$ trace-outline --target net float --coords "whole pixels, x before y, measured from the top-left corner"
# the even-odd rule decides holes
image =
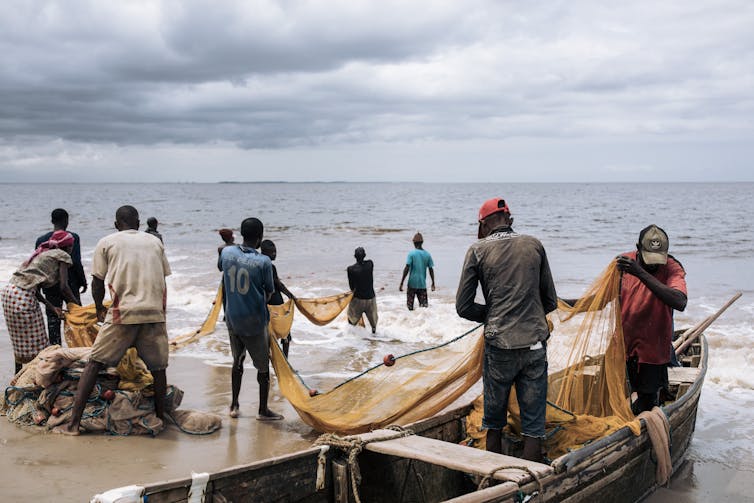
[[[107,389],[102,393],[101,397],[107,401],[112,401],[115,397],[115,393],[112,389]]]
[[[395,359],[394,355],[390,354],[384,356],[383,361],[384,365],[389,367],[394,365],[396,360]]]
[[[53,407],[51,411],[51,414],[54,416],[59,416],[61,412],[60,408],[56,407]]]
[[[313,397],[319,394],[318,390],[314,389],[310,389],[309,392],[310,397]]]

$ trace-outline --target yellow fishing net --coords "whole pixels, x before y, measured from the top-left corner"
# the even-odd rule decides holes
[[[627,426],[636,434],[640,433],[640,424],[631,411],[625,374],[625,352],[619,305],[620,274],[613,261],[603,272],[573,307],[560,301],[554,317],[554,329],[548,344],[548,405],[546,411],[547,438],[544,444],[549,458],[554,458]],[[474,409],[467,420],[467,433],[477,447],[484,448],[486,431],[481,430],[483,401],[481,397],[474,402]],[[520,414],[514,388],[509,403],[508,430],[516,436],[521,433]]]
[[[294,316],[293,302],[291,299],[280,305],[268,305],[270,315],[269,328],[270,335],[280,339],[287,337],[291,330]]]
[[[641,426],[630,410],[625,374],[625,357],[618,296],[620,285],[620,274],[613,261],[595,281],[573,308],[561,302],[551,319],[553,330],[548,343],[549,372],[546,449],[552,458],[602,437],[627,425],[638,435]],[[311,390],[290,366],[272,337],[270,346],[271,358],[282,393],[291,403],[304,421],[318,431],[351,434],[365,432],[391,424],[405,424],[434,415],[452,403],[481,378],[484,347],[482,329],[478,327],[444,344],[398,357],[393,361],[377,365],[329,390]],[[321,299],[297,299],[278,306],[271,306],[270,333],[282,338],[290,332],[295,305],[312,322],[322,326],[337,317],[351,300],[352,294],[349,292]],[[201,329],[172,340],[172,347],[181,347],[214,330],[222,301],[222,291],[219,290],[212,309]],[[480,396],[467,420],[467,430],[476,445],[484,447],[484,431],[480,430],[482,403]],[[520,434],[520,416],[514,390],[510,399],[508,428],[513,435]]]
[[[292,369],[276,343],[270,343],[271,360],[277,376],[281,392],[291,403],[304,421],[318,431],[346,433],[350,434],[365,432],[391,424],[404,424],[428,417],[448,406],[480,379],[482,366],[483,344],[481,329],[477,328],[471,332],[438,347],[397,357],[391,366],[380,364],[326,392],[319,394],[314,390],[310,390]]]
[[[320,326],[327,324],[336,318],[349,304],[353,296],[353,292],[348,291],[340,294],[327,297],[317,298],[296,298],[295,301],[296,306],[306,318],[313,323]]]
[[[222,308],[223,300],[223,292],[221,283],[216,294],[215,299],[212,304],[210,311],[199,329],[176,337],[169,341],[171,351],[182,348],[189,344],[195,342],[201,338],[214,332]]]
[[[561,303],[553,320],[554,330],[548,343],[549,377],[546,448],[550,457],[555,457],[628,425],[638,434],[639,425],[630,410],[625,379],[625,360],[618,299],[620,275],[613,262],[599,277],[573,308]],[[380,364],[326,392],[311,390],[291,368],[276,344],[270,344],[271,358],[282,394],[289,400],[304,421],[318,431],[355,434],[392,424],[406,424],[438,413],[468,390],[481,377],[484,343],[480,327],[440,346],[398,357],[393,365]],[[480,430],[482,403],[481,396],[467,421],[467,429],[478,445],[484,446],[484,432]],[[509,410],[509,428],[512,434],[520,434],[520,414],[513,390]]]
[[[331,296],[319,298],[295,298],[295,304],[302,314],[313,323],[320,326],[325,325],[335,319],[347,306],[353,296],[352,292],[347,292]],[[223,291],[221,283],[210,311],[200,329],[176,337],[170,340],[170,349],[173,350],[182,348],[214,332],[223,305]],[[292,326],[294,313],[294,301],[290,300],[281,305],[268,305],[270,320],[268,328],[271,335],[277,338],[285,338],[290,332]]]
[[[97,322],[95,304],[90,304],[86,306],[81,306],[71,303],[66,306],[67,310],[64,320],[64,337],[68,347],[91,347],[99,331],[99,326]],[[108,308],[112,302],[105,302],[104,305]]]

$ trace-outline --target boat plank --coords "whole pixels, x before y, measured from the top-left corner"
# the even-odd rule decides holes
[[[668,379],[671,384],[692,383],[696,380],[700,372],[700,367],[668,367]]]
[[[455,470],[484,476],[502,467],[511,467],[498,470],[492,478],[522,483],[531,480],[531,475],[526,471],[517,467],[526,467],[541,478],[553,473],[553,469],[547,465],[481,450],[443,441],[413,435],[411,436],[367,444],[366,449],[373,452],[417,460],[434,464]],[[374,434],[389,435],[391,430],[376,430]]]

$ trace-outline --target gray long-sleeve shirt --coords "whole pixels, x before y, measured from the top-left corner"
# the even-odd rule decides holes
[[[487,237],[476,242],[469,249],[466,255],[456,296],[456,309],[459,316],[473,321],[485,323],[484,333],[488,343],[503,349],[516,349],[529,347],[550,337],[545,315],[557,308],[557,298],[554,284],[544,248],[539,240],[530,236],[518,234],[507,228],[497,230]],[[482,288],[485,305],[474,303],[478,283]]]

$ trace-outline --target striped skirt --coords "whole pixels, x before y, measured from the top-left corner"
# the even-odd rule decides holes
[[[47,334],[41,307],[33,291],[22,289],[12,284],[8,284],[0,292],[4,315],[13,348],[16,363],[28,363],[43,349],[49,345],[49,340]]]

